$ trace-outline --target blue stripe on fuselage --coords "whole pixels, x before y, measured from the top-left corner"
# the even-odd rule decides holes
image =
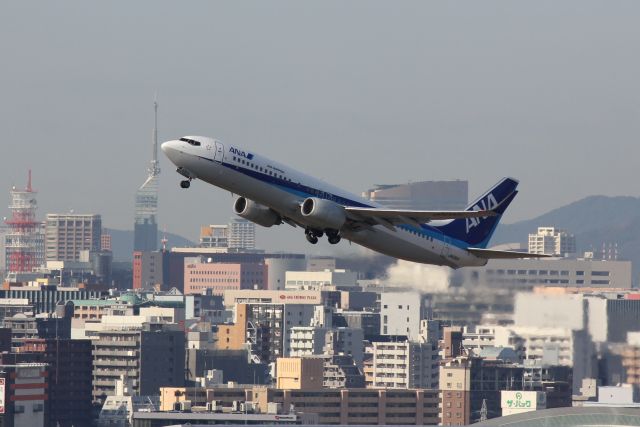
[[[323,191],[301,184],[286,180],[267,174],[233,164],[227,163],[220,163],[221,165],[268,184],[273,185],[287,192],[303,198],[312,197],[317,197],[329,200],[347,206],[375,208],[374,206],[342,197],[334,194]],[[429,237],[439,241],[445,243],[445,235],[441,232],[426,224],[421,224],[421,228],[406,224],[395,226],[411,233],[416,233],[425,238]],[[446,243],[465,250],[470,246],[466,242],[447,236],[446,237]],[[201,156],[197,156],[202,159],[214,162],[214,160]]]

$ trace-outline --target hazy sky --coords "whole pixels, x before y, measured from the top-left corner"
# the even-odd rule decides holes
[[[69,211],[102,213],[105,227],[132,228],[134,191],[144,180],[151,149],[153,92],[159,92],[161,141],[189,134],[213,136],[225,142],[241,145],[358,193],[375,183],[457,178],[470,180],[471,198],[507,174],[521,179],[521,191],[504,220],[508,222],[525,219],[591,194],[638,196],[637,166],[640,150],[640,1],[582,1],[479,2],[373,1],[209,2],[109,1],[3,2],[0,6],[0,120],[1,137],[0,174],[1,212],[8,215],[9,187],[25,185],[27,168],[33,168],[40,213]],[[160,227],[196,239],[200,223],[226,223],[231,213],[231,196],[200,182],[187,191],[180,190],[175,170],[162,158]],[[284,249],[304,248],[302,233],[284,232]],[[272,246],[282,234],[274,231],[260,234],[264,246]]]

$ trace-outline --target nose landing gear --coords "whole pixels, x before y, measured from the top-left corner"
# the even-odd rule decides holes
[[[190,187],[190,182],[197,177],[192,173],[188,170],[182,167],[180,167],[176,169],[178,173],[187,179],[181,181],[180,183],[180,187],[184,189],[186,189]]]

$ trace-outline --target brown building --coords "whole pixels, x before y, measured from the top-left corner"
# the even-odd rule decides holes
[[[192,259],[185,259],[184,280],[184,294],[200,294],[206,291],[213,295],[223,295],[225,290],[254,289],[266,289],[268,281],[267,266],[265,263],[225,263],[203,262],[204,257],[196,260]]]
[[[236,318],[234,324],[222,324],[218,326],[218,330],[217,339],[215,343],[215,348],[222,350],[241,350],[246,347],[247,327],[247,304],[237,304],[236,309]]]
[[[462,349],[463,335],[462,328],[458,327],[443,327],[443,336],[440,345],[441,355],[443,359],[447,359],[456,357],[462,355]]]
[[[292,357],[290,358],[278,358],[276,364],[276,370],[277,388],[296,390],[318,389],[323,387],[324,369],[324,358],[302,357]]]
[[[624,345],[620,352],[623,370],[625,371],[625,383],[640,385],[640,346],[632,345]]]
[[[268,403],[281,403],[283,408],[290,408],[292,404],[297,412],[318,414],[319,418],[318,424],[347,425],[351,424],[388,425],[437,425],[439,421],[438,412],[438,391],[417,389],[396,390],[374,389],[336,389],[290,390],[249,385],[244,387],[223,387],[206,389],[206,402],[216,401],[226,408],[230,408],[234,401],[253,402],[256,406],[259,413],[266,413]],[[189,398],[192,394],[197,402],[203,402],[201,390],[179,388],[167,391],[161,390],[161,408],[173,408],[175,403]]]
[[[460,356],[444,362],[440,369],[440,411],[441,425],[467,425],[480,421],[483,417],[492,418],[502,416],[500,394],[504,390],[523,390],[524,380],[523,379],[524,369],[522,365],[512,363],[497,359],[485,359],[478,357]]]

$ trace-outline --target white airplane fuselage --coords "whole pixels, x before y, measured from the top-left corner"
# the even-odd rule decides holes
[[[184,137],[194,143],[183,140],[168,141],[162,144],[162,150],[177,167],[179,172],[190,179],[199,179],[270,208],[282,216],[302,225],[311,226],[299,207],[306,198],[313,197],[329,200],[344,205],[367,207],[379,207],[378,205],[292,168],[236,146],[224,146],[219,140],[203,137]],[[436,228],[424,224],[420,230],[410,226],[395,227],[395,231],[381,225],[376,225],[355,231],[347,229],[340,230],[341,237],[378,252],[397,258],[420,263],[448,266],[454,268],[485,265],[487,260],[474,255],[465,249],[466,243],[446,236]],[[200,145],[195,145],[195,138]]]

